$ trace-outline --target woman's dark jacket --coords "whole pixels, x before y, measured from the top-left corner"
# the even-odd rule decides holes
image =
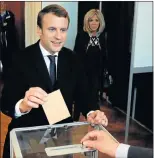
[[[101,51],[100,49],[98,50],[92,49],[92,47],[89,47],[87,51],[87,48],[90,38],[89,34],[86,32],[82,31],[77,34],[75,43],[74,52],[80,54],[81,60],[83,60],[85,67],[86,73],[87,71],[88,79],[89,77],[94,78],[99,78],[99,86],[102,81],[103,77],[103,74],[104,66],[106,59],[106,54],[105,37],[104,32],[99,35],[99,42],[101,47]]]

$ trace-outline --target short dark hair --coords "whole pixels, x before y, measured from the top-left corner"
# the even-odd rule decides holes
[[[70,19],[68,13],[62,6],[55,4],[51,4],[53,5],[49,5],[42,9],[38,14],[37,20],[37,24],[41,29],[42,27],[42,20],[44,15],[49,13],[53,13],[55,15],[59,17],[64,17],[68,19],[68,25],[69,27]]]

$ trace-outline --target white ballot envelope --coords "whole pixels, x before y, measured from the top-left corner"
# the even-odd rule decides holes
[[[53,147],[45,148],[46,154],[49,156],[57,156],[70,154],[81,153],[92,151],[96,151],[94,149],[90,149],[85,147],[80,144],[77,144],[73,145],[69,145],[65,146]]]
[[[45,113],[48,120],[49,124],[53,124],[65,119],[71,116],[68,109],[66,104],[60,91],[61,90],[57,90],[49,94],[48,95],[47,102],[46,102],[42,105]]]

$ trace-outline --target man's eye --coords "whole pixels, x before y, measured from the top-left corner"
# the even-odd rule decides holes
[[[54,28],[49,28],[49,31],[54,31],[56,29]]]
[[[68,30],[66,29],[61,29],[62,32],[66,32]]]

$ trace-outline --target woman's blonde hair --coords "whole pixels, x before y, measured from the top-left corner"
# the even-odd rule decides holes
[[[100,33],[104,30],[105,26],[104,16],[103,15],[100,10],[94,9],[92,9],[88,11],[84,17],[84,23],[83,30],[86,32],[91,33],[91,30],[89,26],[89,19],[92,18],[95,14],[97,16],[100,24],[98,30],[99,34]]]

